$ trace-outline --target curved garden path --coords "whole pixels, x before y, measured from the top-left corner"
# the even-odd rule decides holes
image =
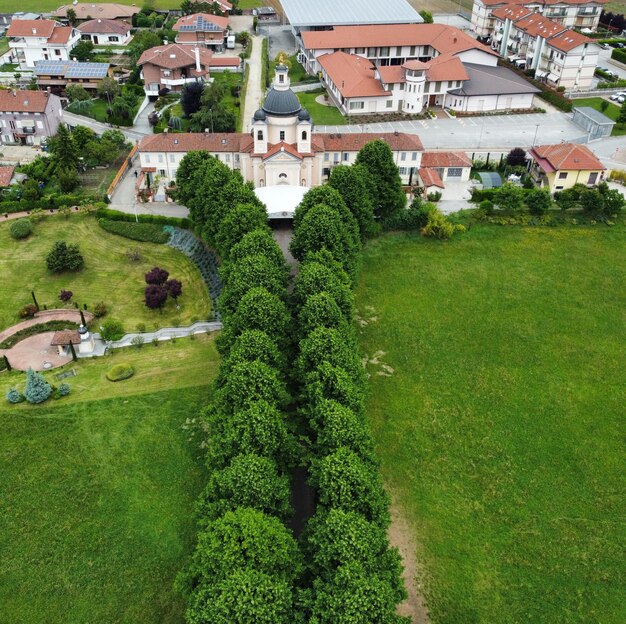
[[[74,322],[79,323],[81,322],[80,312],[78,310],[66,309],[57,309],[53,310],[45,310],[36,313],[34,318],[22,321],[0,332],[0,343],[19,331],[37,325],[50,321],[57,320]],[[83,314],[88,322],[93,319],[93,314],[85,311]],[[0,349],[0,352],[9,351]]]

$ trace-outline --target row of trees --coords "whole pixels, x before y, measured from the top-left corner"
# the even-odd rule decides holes
[[[251,188],[235,173],[204,151],[186,155],[178,169],[178,187],[203,237],[221,253],[224,288],[218,303],[225,327],[217,342],[223,361],[216,385],[216,397],[205,413],[208,430],[207,462],[212,474],[198,504],[200,532],[190,569],[178,576],[178,585],[188,599],[187,622],[251,622],[285,624],[296,621],[296,583],[304,568],[298,544],[284,523],[291,515],[290,469],[297,456],[295,437],[289,428],[284,410],[290,401],[285,378],[290,320],[286,304],[288,272],[285,261],[266,224],[266,214]]]
[[[365,378],[358,356],[358,347],[353,327],[353,288],[362,240],[371,231],[374,213],[384,219],[405,208],[393,180],[382,177],[374,184],[365,164],[376,162],[384,173],[387,157],[380,141],[363,147],[355,166],[335,168],[328,185],[311,189],[296,210],[291,251],[302,264],[291,297],[292,315],[294,319],[295,357],[292,369],[293,384],[298,400],[298,416],[308,441],[310,484],[315,488],[318,505],[303,534],[301,547],[306,564],[301,601],[301,615],[305,621],[323,624],[335,622],[393,624],[407,621],[396,614],[396,605],[407,596],[400,576],[402,569],[399,553],[388,545],[389,500],[382,486],[364,411]],[[364,195],[372,202],[355,201],[356,180],[362,180],[370,191]]]

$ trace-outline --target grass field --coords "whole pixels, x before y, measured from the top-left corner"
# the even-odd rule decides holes
[[[179,252],[165,245],[141,243],[108,233],[98,226],[94,216],[75,214],[68,219],[59,216],[51,217],[34,226],[34,233],[25,240],[15,241],[9,236],[9,223],[0,224],[0,282],[3,286],[0,301],[0,328],[4,329],[18,321],[18,310],[31,301],[30,291],[34,289],[40,306],[61,307],[58,295],[61,289],[70,290],[75,294],[73,300],[81,304],[86,303],[91,310],[98,301],[104,301],[109,308],[109,316],[123,321],[126,331],[134,331],[138,323],[144,323],[148,330],[173,324],[189,324],[192,318],[206,319],[210,311],[210,302],[206,288],[195,265]],[[143,301],[144,273],[155,265],[169,270],[172,278],[182,280],[183,294],[178,301],[182,309],[177,310],[173,301],[168,301],[162,312],[148,310]],[[78,243],[85,260],[85,268],[78,273],[50,274],[46,269],[45,258],[56,239]],[[128,261],[124,253],[131,248],[139,249],[143,257],[142,261],[135,264]]]
[[[607,116],[608,117],[613,120],[617,120],[620,112],[620,107],[610,101],[608,108],[604,111],[601,110],[601,103],[606,100],[600,97],[594,97],[592,98],[585,98],[573,100],[575,107],[587,106],[591,107]],[[611,136],[619,136],[626,135],[626,124],[614,125]]]
[[[125,398],[31,410],[24,412],[0,411],[0,470],[0,549],[3,563],[0,572],[0,602],[3,622],[14,624],[82,624],[86,622],[106,622],[122,624],[182,624],[184,605],[172,584],[190,552],[195,533],[193,506],[206,478],[199,442],[200,434],[186,423],[197,415],[207,398],[207,388],[193,388]]]
[[[63,379],[71,386],[71,394],[58,402],[49,402],[38,407],[34,407],[24,403],[11,407],[14,411],[19,410],[29,412],[37,409],[46,412],[53,406],[103,399],[122,398],[145,393],[146,389],[155,392],[206,385],[208,372],[217,366],[218,356],[214,344],[213,334],[199,334],[192,339],[187,337],[169,341],[161,341],[156,347],[149,342],[139,348],[129,347],[110,351],[107,356],[80,360],[42,374],[49,382],[56,385],[60,383],[54,376],[73,368],[78,375]],[[25,372],[11,371],[0,374],[0,410],[4,404],[6,392],[13,386],[23,390],[25,383]],[[125,362],[133,366],[135,373],[131,379],[113,383],[106,379],[106,373],[113,365]]]
[[[624,227],[501,228],[480,225],[444,244],[409,235],[388,235],[368,244],[356,298],[362,319],[362,351],[372,359],[368,410],[385,478],[413,528],[417,552],[423,566],[427,599],[434,624],[506,624],[528,622],[617,624],[626,621],[626,589],[623,560],[624,528],[624,432],[626,271],[622,258],[626,235]]]
[[[324,93],[324,89],[318,89],[314,91],[304,92],[299,92],[296,94],[302,106],[308,110],[314,123],[320,125],[329,125],[342,124],[346,123],[344,116],[334,105],[328,106],[323,105],[316,102],[315,98]]]

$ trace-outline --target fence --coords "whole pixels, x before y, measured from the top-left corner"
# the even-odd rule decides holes
[[[570,99],[574,99],[607,96],[616,93],[626,91],[626,87],[617,87],[609,89],[599,89],[595,90],[583,91],[565,92],[566,97]]]
[[[122,164],[116,175],[107,190],[107,195],[110,199],[113,192],[119,182],[124,174],[131,165],[132,159],[137,150],[138,146],[136,143],[132,148],[129,154]]]

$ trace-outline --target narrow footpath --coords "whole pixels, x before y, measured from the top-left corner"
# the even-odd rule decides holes
[[[246,61],[249,71],[246,89],[246,96],[242,113],[244,121],[242,131],[246,133],[250,132],[251,121],[255,111],[258,109],[265,92],[265,85],[261,85],[262,69],[262,44],[264,37],[260,36],[252,36],[250,42],[252,48],[250,58]]]

